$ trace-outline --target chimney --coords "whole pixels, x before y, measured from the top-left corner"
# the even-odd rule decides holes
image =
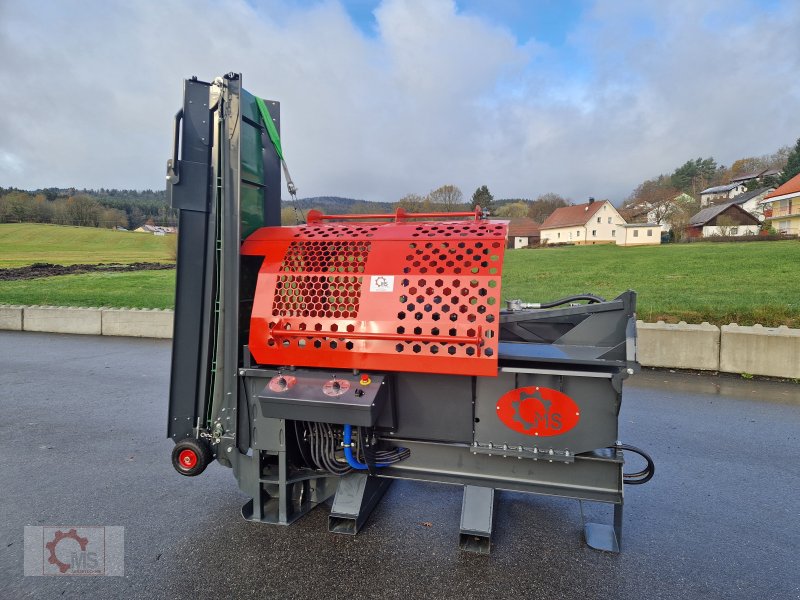
[[[594,203],[595,202],[595,198],[593,197],[589,197],[589,203],[590,205]]]

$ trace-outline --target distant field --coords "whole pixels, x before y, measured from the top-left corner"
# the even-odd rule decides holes
[[[174,240],[167,236],[156,236],[144,233],[124,232],[95,228],[23,223],[19,224],[0,224],[0,268],[23,266],[38,262],[45,262],[64,265],[83,263],[116,262],[122,263],[143,262],[174,262],[172,247]]]
[[[800,244],[796,241],[778,242],[699,243],[627,248],[607,245],[511,251],[506,254],[503,281],[503,297],[535,301],[544,301],[579,292],[593,292],[611,298],[626,289],[638,291],[638,317],[646,321],[664,320],[671,323],[680,320],[697,323],[704,321],[719,324],[727,323],[800,326]]]
[[[800,326],[800,242],[698,243],[635,248],[608,246],[572,247],[508,251],[504,267],[502,297],[542,302],[575,293],[591,292],[610,298],[629,288],[638,291],[638,316],[644,320],[728,323]],[[99,262],[170,261],[170,238],[106,230],[38,225],[0,225],[0,268],[42,262],[65,264]],[[173,306],[175,271],[112,273],[95,273],[0,283],[0,303],[165,308]]]

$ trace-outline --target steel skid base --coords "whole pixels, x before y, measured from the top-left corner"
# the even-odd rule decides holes
[[[340,477],[322,476],[298,476],[277,484],[262,480],[259,485],[262,491],[256,500],[250,500],[242,508],[242,515],[247,520],[280,525],[289,525],[309,512],[318,505],[333,497],[333,502],[328,520],[328,529],[332,534],[355,535],[360,531],[392,483],[394,478],[371,476],[366,473],[351,473]],[[487,554],[491,552],[496,492],[494,488],[471,485],[464,485],[458,544],[460,550],[480,554]],[[586,543],[592,549],[615,553],[620,552],[622,532],[623,504],[614,504],[613,525],[585,522],[583,510],[583,500],[579,500],[581,518]]]
[[[623,509],[623,504],[614,504],[613,525],[594,523],[585,523],[581,501],[581,518],[584,528],[584,533],[587,545],[592,548],[597,550],[615,553],[619,553],[621,549]]]

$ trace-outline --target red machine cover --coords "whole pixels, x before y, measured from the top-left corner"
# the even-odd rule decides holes
[[[258,364],[389,371],[399,371],[496,376],[502,265],[507,232],[507,221],[474,220],[470,221],[414,222],[311,223],[293,227],[267,227],[258,230],[246,239],[241,248],[242,255],[263,256],[251,318],[249,349]]]

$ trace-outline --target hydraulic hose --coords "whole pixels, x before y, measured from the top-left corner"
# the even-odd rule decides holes
[[[641,485],[651,480],[655,472],[655,465],[653,459],[644,451],[636,447],[626,444],[618,444],[610,448],[632,452],[639,455],[644,458],[647,464],[643,470],[633,473],[623,473],[623,480],[625,484],[632,485]]]
[[[353,454],[352,447],[352,425],[344,424],[343,435],[344,454],[348,464],[354,469],[359,470],[368,470],[368,465],[358,461]],[[390,465],[392,463],[376,463],[374,467],[385,467]]]

